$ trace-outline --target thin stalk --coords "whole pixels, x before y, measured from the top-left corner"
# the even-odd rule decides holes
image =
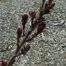
[[[17,50],[15,55],[17,55],[15,56],[13,56],[10,60],[8,64],[8,66],[12,66],[15,61],[14,61],[19,52],[20,51],[22,46],[24,45],[26,40],[31,33],[33,31],[29,31],[28,33],[21,43],[21,44]]]

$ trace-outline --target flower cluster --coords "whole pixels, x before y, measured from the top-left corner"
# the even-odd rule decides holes
[[[17,35],[17,44],[16,42],[17,47],[15,52],[13,56],[10,60],[9,62],[5,60],[1,61],[1,66],[13,66],[11,65],[15,62],[15,58],[21,55],[24,55],[30,50],[31,46],[31,45],[29,41],[31,41],[33,39],[43,31],[46,27],[46,22],[45,24],[43,15],[47,13],[49,13],[50,9],[52,9],[53,8],[55,4],[51,2],[53,2],[53,0],[48,0],[48,2],[44,2],[47,0],[42,0],[42,3],[39,10],[39,17],[37,17],[37,15],[35,11],[31,11],[27,14],[23,14],[21,18],[21,23],[22,27],[17,27],[17,33],[16,31]],[[25,30],[26,26],[25,28],[27,21],[28,23],[28,20],[30,15],[31,23],[30,28],[26,33]],[[36,31],[33,33],[31,32]],[[37,31],[34,30],[37,29]],[[36,18],[37,18],[37,19],[36,20]],[[31,37],[30,38],[30,36],[31,36]],[[22,38],[22,39],[21,40],[21,38]]]

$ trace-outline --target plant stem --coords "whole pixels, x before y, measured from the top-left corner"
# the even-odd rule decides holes
[[[18,54],[21,49],[21,48],[25,43],[26,40],[31,33],[33,31],[29,31],[28,33],[21,43],[21,44],[17,50],[16,51],[16,55],[15,53],[16,56],[13,56],[10,60],[8,64],[8,66],[12,66],[15,61],[15,59]]]

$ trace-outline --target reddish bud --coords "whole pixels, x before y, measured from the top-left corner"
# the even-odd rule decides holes
[[[21,54],[25,55],[30,49],[31,48],[30,44],[27,44],[26,46],[25,44],[21,51]]]
[[[7,60],[2,60],[2,66],[8,66]]]
[[[37,31],[38,33],[42,32],[42,31],[46,26],[46,24],[42,22],[38,24],[37,27]]]
[[[18,27],[17,30],[17,38],[19,39],[21,36],[22,32],[22,28],[20,27]]]
[[[48,4],[51,5],[53,0],[48,0]]]
[[[24,48],[21,49],[21,54],[25,55],[26,54],[26,50],[25,52]]]
[[[22,20],[21,20],[23,25],[25,25],[27,21],[28,17],[28,16],[29,15],[26,14],[22,15]]]
[[[33,18],[35,18],[36,14],[36,12],[35,11],[31,11],[30,13],[29,11],[29,15]]]
[[[30,44],[26,44],[28,45],[25,45],[24,49],[26,50],[24,51],[29,51],[31,47]]]

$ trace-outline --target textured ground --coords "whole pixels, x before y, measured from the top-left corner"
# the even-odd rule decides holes
[[[15,63],[14,66],[66,66],[66,0],[56,0],[55,2],[56,4],[53,10],[51,10],[51,13],[47,15],[43,15],[45,16],[45,21],[47,25],[47,27],[43,33],[38,36],[33,40],[31,44],[32,44],[32,48],[31,49],[27,54],[26,56],[19,57],[21,58],[17,61],[15,61],[19,63]],[[20,16],[24,13],[27,13],[32,10],[36,10],[37,11],[38,6],[39,8],[40,0],[33,0],[33,2],[30,0],[0,0],[0,59],[6,58],[9,59],[12,55],[13,54],[16,43],[16,29],[18,24],[20,20]],[[9,44],[9,50],[4,52],[1,52],[1,50],[6,48]]]

